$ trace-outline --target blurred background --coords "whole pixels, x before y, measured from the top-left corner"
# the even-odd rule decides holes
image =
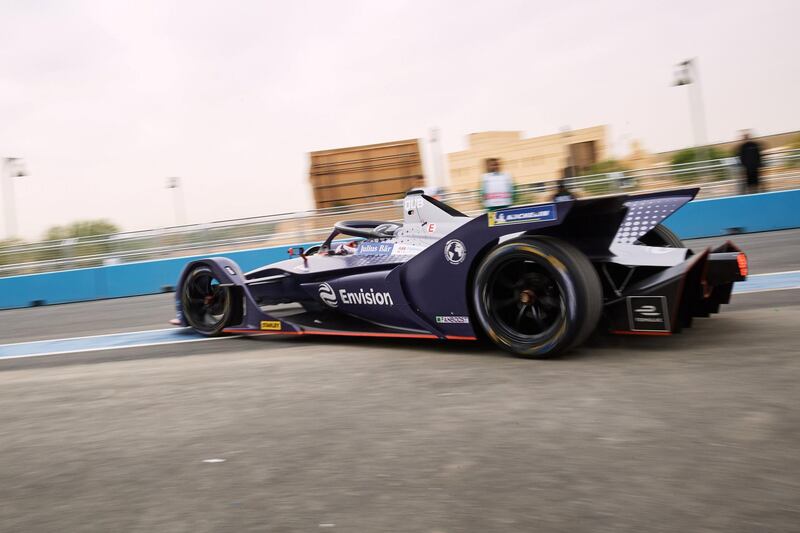
[[[368,164],[346,179],[369,185],[357,199],[376,202],[418,183],[458,192],[476,189],[483,170],[479,162],[491,154],[502,158],[517,185],[536,185],[556,179],[571,155],[580,174],[648,168],[693,160],[683,149],[709,144],[705,159],[731,157],[741,129],[751,129],[769,151],[797,147],[800,119],[795,101],[799,82],[792,22],[797,14],[794,2],[772,1],[756,8],[743,2],[676,2],[644,9],[635,1],[557,3],[541,2],[299,2],[295,3],[235,2],[222,8],[216,2],[75,2],[6,2],[2,8],[0,91],[0,156],[20,158],[27,176],[13,180],[13,199],[4,199],[4,211],[15,210],[14,221],[4,217],[4,237],[31,242],[90,232],[129,231],[298,211],[355,202],[353,192],[328,190],[332,162],[351,167],[354,160],[397,156],[386,164]],[[104,219],[111,225],[58,232],[77,221]],[[676,86],[682,61],[692,59],[692,70],[685,86]],[[387,143],[395,148],[364,150],[352,147]],[[390,185],[371,182],[400,178]]]

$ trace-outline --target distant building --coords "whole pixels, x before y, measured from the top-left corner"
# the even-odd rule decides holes
[[[760,144],[762,150],[769,152],[788,148],[796,143],[800,142],[800,130],[759,136],[754,136],[752,139]],[[735,140],[712,144],[707,146],[715,148],[730,156],[734,156],[738,148],[742,141],[737,137]],[[668,163],[682,149],[666,152],[657,153],[656,156],[660,162]]]
[[[465,150],[448,154],[450,173],[450,189],[454,191],[462,191],[480,188],[480,177],[485,171],[485,159],[493,157],[501,158],[503,171],[509,172],[517,183],[532,183],[552,181],[561,178],[567,167],[574,166],[577,174],[583,173],[594,164],[608,158],[607,126],[596,126],[588,128],[565,131],[557,134],[528,138],[523,138],[520,131],[493,131],[476,133],[468,135],[469,147]]]
[[[316,207],[321,208],[359,204],[402,198],[408,190],[424,186],[424,179],[418,138],[384,143],[311,152],[309,178],[312,188]]]

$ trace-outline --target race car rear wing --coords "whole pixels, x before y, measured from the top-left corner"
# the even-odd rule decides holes
[[[666,335],[679,332],[686,327],[690,327],[694,317],[706,317],[719,311],[721,305],[729,303],[734,282],[745,281],[748,273],[747,256],[730,241],[716,248],[703,250],[681,263],[640,280],[626,289],[620,297],[606,302],[606,314],[610,331],[617,334]]]

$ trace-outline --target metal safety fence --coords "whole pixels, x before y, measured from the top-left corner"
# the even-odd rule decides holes
[[[0,277],[192,255],[206,255],[278,245],[323,241],[336,221],[351,218],[397,220],[402,199],[246,218],[70,239],[11,245],[0,247]],[[638,192],[693,185],[702,188],[698,198],[708,198],[740,194],[742,185],[741,171],[735,158],[722,159],[674,165],[666,165],[638,170],[581,176],[566,179],[568,187],[580,198],[625,192]],[[773,191],[800,188],[800,149],[773,153],[766,156],[762,181],[764,190]],[[550,182],[518,185],[515,190],[517,203],[532,203],[549,201],[558,183]],[[463,212],[474,215],[481,211],[479,190],[444,193],[440,198]]]

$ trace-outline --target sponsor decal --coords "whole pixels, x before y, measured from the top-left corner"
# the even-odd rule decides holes
[[[443,324],[469,324],[469,317],[465,316],[457,316],[449,315],[447,316],[435,316],[436,323]]]
[[[395,245],[393,252],[394,255],[413,255],[418,253],[424,250],[426,248],[423,246],[403,243],[399,243]]]
[[[421,195],[416,195],[412,197],[408,197],[404,198],[403,206],[405,210],[410,210],[414,208],[422,208],[424,201]]]
[[[324,283],[319,286],[318,291],[320,297],[323,302],[330,307],[334,308],[338,306],[340,302],[347,305],[368,305],[393,306],[393,300],[389,292],[377,292],[373,289],[359,289],[355,291],[349,291],[345,289],[339,289],[337,293],[328,283]]]
[[[455,265],[461,263],[465,260],[467,251],[463,242],[457,239],[453,239],[446,242],[444,249],[444,253],[446,260],[450,263]]]
[[[556,221],[556,208],[554,204],[548,204],[544,205],[502,209],[488,213],[488,225],[491,227],[502,225],[549,221]]]
[[[318,291],[321,300],[327,305],[334,308],[338,306],[338,303],[336,295],[332,287],[328,283],[324,283],[319,286]]]
[[[435,223],[431,223],[429,224],[428,225],[428,230],[427,228],[428,233],[434,233],[436,230],[436,225]]]
[[[227,265],[224,268],[226,272],[230,275],[235,275],[235,272],[233,268]]]
[[[344,289],[340,289],[338,294],[339,298],[343,304],[354,305],[370,305],[393,306],[393,301],[389,292],[377,292],[373,289],[366,290],[362,288],[357,291],[348,291]]]
[[[357,250],[357,254],[362,255],[391,255],[394,247],[394,243],[378,242],[371,242],[365,241],[360,243]]]
[[[670,331],[667,301],[666,297],[662,296],[632,296],[627,298],[630,326],[631,331]]]
[[[260,321],[260,329],[268,331],[279,331],[283,328],[280,321]]]

